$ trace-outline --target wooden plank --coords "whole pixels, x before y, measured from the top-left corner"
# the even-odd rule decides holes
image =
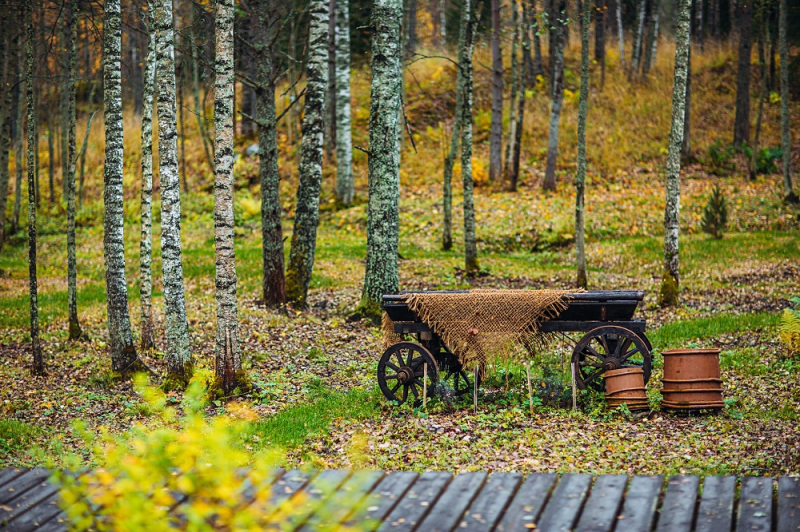
[[[770,531],[772,524],[772,506],[773,484],[771,477],[744,477],[742,480],[737,519],[737,531],[746,532]]]
[[[735,477],[706,477],[703,486],[703,492],[697,515],[695,532],[730,532],[733,522],[733,508],[735,493],[736,481]]]
[[[244,501],[244,506],[251,504],[257,494],[266,490],[270,490],[275,483],[286,473],[283,469],[277,468],[268,472],[264,479],[256,486],[252,483],[248,471],[242,471],[241,473],[245,478],[245,487],[242,492],[241,500]]]
[[[61,510],[58,505],[59,497],[59,493],[53,493],[28,511],[24,513],[14,520],[8,528],[4,529],[10,532],[30,532],[37,529],[60,514]]]
[[[777,522],[777,532],[796,532],[800,531],[800,477],[781,477],[778,481]]]
[[[557,474],[545,474],[535,473],[528,476],[503,514],[502,518],[496,529],[499,532],[511,532],[525,529],[536,522],[550,494],[551,490],[557,479]]]
[[[548,502],[541,517],[536,523],[536,529],[556,532],[572,530],[577,520],[592,481],[592,476],[587,474],[563,474]]]
[[[10,522],[58,491],[57,488],[47,483],[40,489],[31,489],[24,492],[19,496],[4,504],[0,505],[0,524]]]
[[[628,479],[627,475],[604,475],[597,478],[581,514],[576,530],[580,532],[606,532],[612,530],[617,520],[617,516]]]
[[[343,524],[345,529],[373,530],[378,527],[410,487],[417,479],[419,474],[405,471],[395,471],[386,475],[367,497],[358,505]]]
[[[663,476],[634,476],[629,485],[624,504],[615,529],[616,532],[637,532],[652,529],[656,514],[656,509],[663,482]]]
[[[291,470],[285,474],[272,485],[271,489],[271,493],[269,497],[269,505],[273,507],[277,507],[291,497],[301,489],[315,476],[317,472],[304,472],[300,470]]]
[[[350,472],[345,470],[324,470],[311,480],[293,499],[297,498],[298,504],[292,508],[291,513],[284,523],[280,523],[281,528],[295,529],[303,525],[308,518],[345,482],[350,475]]]
[[[384,472],[363,470],[354,472],[350,478],[343,484],[320,506],[315,510],[313,514],[300,530],[304,532],[308,532],[334,530],[356,507],[362,500],[384,476]]]
[[[0,470],[0,489],[5,484],[18,477],[25,473],[29,469],[19,468],[9,468]]]
[[[434,532],[449,532],[459,523],[464,513],[480,490],[489,475],[485,472],[472,472],[458,475],[452,480],[428,514],[419,526],[419,530]]]
[[[662,504],[657,526],[657,532],[691,532],[693,524],[699,484],[699,476],[673,476],[668,480],[666,494]]]
[[[5,505],[26,491],[38,485],[48,485],[47,480],[51,473],[47,470],[40,468],[28,470],[28,471],[9,482],[0,489],[0,505]]]
[[[494,473],[484,485],[471,504],[458,527],[459,532],[487,531],[492,529],[513,496],[522,479],[522,475],[518,473]]]
[[[421,475],[392,510],[378,530],[411,531],[423,519],[452,478],[451,473],[439,472],[426,472]]]
[[[51,519],[44,524],[35,529],[38,532],[66,532],[67,530],[68,521],[66,515],[62,512]]]

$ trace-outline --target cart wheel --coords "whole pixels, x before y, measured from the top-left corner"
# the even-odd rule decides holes
[[[651,370],[651,358],[649,343],[632,331],[623,327],[615,326],[603,326],[589,331],[576,345],[573,351],[572,362],[575,373],[577,387],[582,390],[588,387],[600,391],[604,391],[604,382],[601,374],[607,371],[629,367],[641,367],[643,371],[645,384],[649,381]]]
[[[379,361],[377,374],[379,386],[385,397],[402,405],[412,394],[415,408],[423,404],[423,385],[427,390],[427,398],[432,398],[435,393],[435,385],[438,379],[438,367],[434,358],[426,348],[413,342],[400,342],[389,347],[384,353]],[[425,381],[425,366],[427,362],[427,381]]]
[[[444,380],[447,380],[453,377],[453,388],[456,396],[461,396],[467,394],[472,394],[474,391],[474,382],[473,384],[474,373],[462,369],[460,369],[451,373],[448,373]],[[482,378],[482,372],[479,372],[477,379],[478,386],[480,386]]]

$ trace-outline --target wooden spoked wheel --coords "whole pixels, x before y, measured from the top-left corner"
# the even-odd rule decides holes
[[[402,404],[411,398],[415,407],[422,405],[425,392],[429,400],[435,393],[435,386],[438,380],[438,367],[434,358],[426,348],[413,342],[400,342],[389,347],[384,353],[379,361],[377,373],[379,386],[386,399]]]
[[[444,378],[445,382],[451,378],[453,379],[453,388],[456,396],[461,396],[467,394],[473,394],[475,385],[474,380],[474,373],[461,369],[447,374]],[[479,371],[477,378],[477,383],[480,387],[481,379],[481,374]]]
[[[633,331],[619,326],[604,326],[588,331],[576,345],[573,351],[572,361],[577,387],[583,389],[591,388],[600,391],[604,391],[604,381],[602,374],[607,371],[631,367],[641,367],[643,371],[645,384],[649,380],[651,372],[651,356],[649,344]]]

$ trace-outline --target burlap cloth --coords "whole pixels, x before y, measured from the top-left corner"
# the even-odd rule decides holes
[[[424,292],[404,294],[402,298],[413,312],[437,334],[465,368],[481,367],[500,358],[521,359],[534,353],[546,345],[548,337],[538,330],[542,322],[558,316],[569,305],[569,294],[575,291],[557,290],[495,290],[479,289],[461,293]],[[384,347],[402,340],[394,331],[394,322],[384,313],[383,319]]]

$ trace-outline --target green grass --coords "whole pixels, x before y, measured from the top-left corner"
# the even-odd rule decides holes
[[[10,453],[14,453],[19,452],[26,448],[29,442],[41,432],[38,427],[19,421],[11,419],[0,420],[0,456]]]
[[[655,349],[662,350],[668,348],[674,348],[681,347],[682,343],[693,340],[699,340],[716,336],[767,327],[776,327],[780,322],[780,313],[763,313],[737,314],[719,314],[711,317],[692,319],[685,319],[667,324],[658,329],[653,333],[648,335]]]

